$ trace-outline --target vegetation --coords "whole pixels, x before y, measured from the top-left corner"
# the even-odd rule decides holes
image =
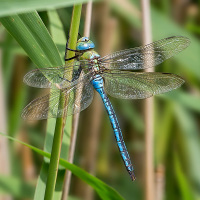
[[[78,0],[76,6],[72,0],[43,1],[31,0],[9,1],[0,1],[0,88],[0,106],[0,135],[0,196],[10,196],[14,199],[61,199],[64,191],[70,186],[69,199],[112,199],[140,200],[144,199],[145,187],[145,168],[144,155],[145,150],[144,133],[145,129],[144,120],[144,100],[128,101],[110,98],[116,111],[128,149],[134,164],[137,180],[132,183],[122,163],[107,115],[97,95],[90,107],[81,113],[78,128],[78,134],[73,165],[69,163],[71,133],[74,129],[73,122],[73,116],[67,116],[66,124],[64,119],[51,119],[33,122],[23,121],[20,117],[22,109],[33,99],[44,94],[45,90],[31,88],[23,84],[23,76],[29,71],[36,68],[46,68],[64,65],[64,55],[67,38],[70,34],[70,45],[74,45],[79,34],[84,35],[85,20],[87,13],[85,4],[86,0]],[[200,175],[199,171],[200,161],[200,137],[199,132],[200,106],[200,58],[199,54],[200,48],[199,1],[160,1],[152,0],[151,5],[152,36],[154,41],[166,37],[181,35],[190,38],[191,44],[185,51],[155,68],[156,71],[174,73],[182,76],[185,80],[185,84],[175,91],[154,97],[154,154],[155,200],[165,199],[170,200],[200,200]],[[96,45],[96,49],[102,56],[111,52],[127,48],[131,48],[142,44],[142,25],[140,0],[111,0],[107,3],[94,0],[90,36]],[[50,158],[53,142],[56,146],[52,160],[53,164],[49,174]],[[66,169],[71,171],[73,175],[70,184],[65,179]],[[61,157],[56,174],[59,152]],[[79,11],[73,11],[79,6]],[[60,145],[62,141],[62,147],[60,153]],[[82,2],[82,15],[80,16]]]

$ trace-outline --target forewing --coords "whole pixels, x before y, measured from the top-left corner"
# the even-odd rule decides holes
[[[106,56],[100,59],[100,62],[102,62],[106,68],[110,69],[131,70],[136,70],[143,69],[155,66],[159,64],[182,51],[187,47],[189,46],[190,42],[188,38],[180,36],[173,36],[175,37],[171,37],[160,40],[144,46],[133,48],[121,51],[116,52],[112,54]]]
[[[27,105],[24,109],[21,115],[23,119],[28,120],[38,120],[50,118],[55,118],[62,117],[65,112],[67,112],[67,115],[71,115],[75,113],[77,113],[85,109],[91,104],[93,97],[93,88],[89,80],[85,80],[84,82],[80,82],[76,85],[64,89],[58,90],[51,90],[53,91],[45,96],[41,97],[40,97],[34,100]],[[59,100],[64,103],[64,106],[59,107]],[[66,102],[64,101],[67,100]]]
[[[105,79],[105,89],[107,93],[114,97],[118,98],[127,99],[141,99],[150,97],[153,95],[167,92],[177,88],[181,86],[184,82],[184,81],[181,77],[174,74],[165,73],[149,72],[144,72],[140,73],[136,72],[127,72],[123,71],[125,72],[120,72],[106,73],[103,75]]]
[[[24,83],[25,83],[30,86],[40,88],[49,88],[60,89],[69,87],[73,81],[79,78],[80,72],[80,64],[83,66],[88,64],[87,61],[83,60],[85,61],[76,61],[72,63],[68,63],[67,65],[58,67],[50,68],[42,68],[30,71],[24,77]],[[87,69],[84,69],[86,73],[85,76],[89,70],[87,72]]]

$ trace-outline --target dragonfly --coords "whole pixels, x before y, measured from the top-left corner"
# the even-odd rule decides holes
[[[93,42],[87,37],[80,38],[77,42],[76,49],[70,49],[66,47],[66,50],[75,51],[76,55],[68,60],[72,61],[64,66],[32,70],[24,76],[24,81],[27,85],[38,88],[51,88],[50,92],[44,96],[38,98],[29,103],[22,112],[22,118],[26,120],[40,120],[50,118],[56,118],[63,117],[64,112],[70,115],[77,113],[85,109],[91,104],[93,97],[93,88],[98,92],[103,102],[111,123],[119,151],[125,166],[130,176],[132,181],[136,179],[133,166],[127,149],[123,137],[118,120],[112,105],[107,95],[117,98],[128,99],[143,99],[148,98],[154,95],[164,93],[180,87],[184,82],[183,78],[177,75],[169,73],[149,72],[135,72],[132,70],[140,70],[155,66],[177,54],[189,46],[190,40],[183,36],[173,36],[156,41],[147,45],[119,51],[102,57],[94,50],[95,46]],[[67,99],[67,103],[60,107],[58,102],[63,99]],[[76,100],[79,95],[79,101]]]

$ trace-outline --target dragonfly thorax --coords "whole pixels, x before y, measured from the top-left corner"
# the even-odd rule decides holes
[[[91,50],[85,51],[80,58],[80,60],[88,60],[90,64],[88,67],[90,67],[88,68],[94,72],[94,74],[99,73],[101,69],[100,68],[98,60],[100,57],[100,56],[97,52],[92,49]]]
[[[81,55],[80,60],[98,60],[96,59],[100,58],[100,56],[97,52],[92,49],[86,51]]]

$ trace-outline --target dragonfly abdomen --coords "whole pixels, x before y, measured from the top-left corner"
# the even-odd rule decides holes
[[[109,99],[105,93],[103,86],[103,79],[100,75],[96,75],[94,79],[91,82],[96,91],[99,93],[102,99],[109,117],[114,133],[119,150],[122,158],[124,162],[126,168],[132,180],[135,180],[134,169],[131,162],[129,154],[126,147],[120,127],[115,113],[111,103]]]

